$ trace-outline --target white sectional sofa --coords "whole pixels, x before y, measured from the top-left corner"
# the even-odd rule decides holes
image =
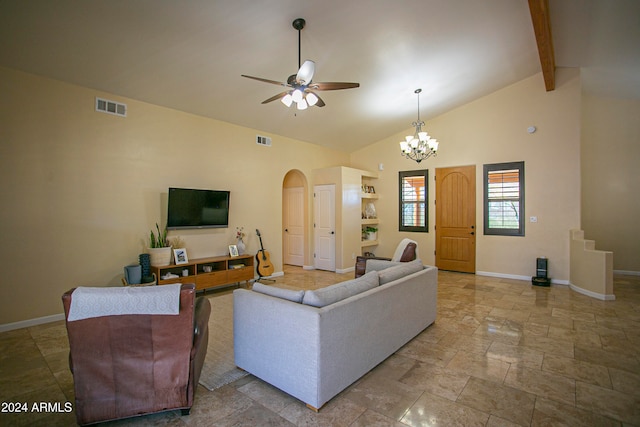
[[[364,276],[314,291],[293,291],[255,283],[254,290],[240,289],[234,291],[234,342],[235,364],[239,367],[306,403],[311,409],[318,410],[328,401],[392,354],[435,321],[437,301],[437,267],[423,266],[419,259],[408,263],[395,263],[388,261],[376,261]]]

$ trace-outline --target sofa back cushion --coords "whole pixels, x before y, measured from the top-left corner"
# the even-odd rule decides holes
[[[311,291],[306,291],[303,298],[303,304],[319,307],[323,307],[334,303],[374,288],[379,285],[378,271],[373,271],[358,278],[342,282],[323,288]]]
[[[284,299],[298,303],[302,302],[305,291],[303,290],[292,290],[280,288],[274,286],[270,286],[263,284],[259,282],[254,282],[252,289],[253,291],[276,297]]]
[[[417,259],[413,261],[398,263],[398,265],[392,266],[378,272],[380,285],[383,285],[419,271],[423,269],[423,265],[421,259]]]
[[[366,260],[365,274],[374,271],[380,271],[390,267],[395,266],[401,264],[400,262],[396,261],[387,260],[371,258]]]

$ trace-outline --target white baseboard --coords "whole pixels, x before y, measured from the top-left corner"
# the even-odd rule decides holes
[[[639,276],[640,276],[640,271],[633,271],[617,270],[613,270],[613,273],[619,275]]]
[[[5,332],[18,329],[49,323],[65,319],[63,312],[59,314],[53,315],[32,319],[12,323],[4,324],[0,325],[0,332]]]
[[[609,301],[614,300],[616,299],[614,294],[602,294],[587,290],[579,287],[573,284],[569,284],[570,288],[576,292],[594,298],[601,300]]]
[[[53,315],[11,323],[0,325],[0,332],[5,332],[18,329],[64,320],[64,313]],[[558,280],[552,279],[553,284],[569,285],[571,289],[579,293],[601,300],[615,300],[615,295],[610,295],[595,293],[578,287],[565,280]],[[514,275],[499,273],[481,271],[477,271],[475,275],[520,280],[531,282],[531,276]],[[629,275],[640,275],[640,272],[630,271],[614,270],[614,274]],[[355,270],[355,266],[345,269],[336,270],[337,273],[347,273]],[[284,272],[279,271],[266,278],[271,278],[284,276]],[[303,266],[303,270],[315,270],[314,266]]]
[[[509,274],[490,272],[480,271],[476,271],[475,275],[484,276],[502,278],[517,280],[521,280],[531,282],[532,276],[513,275]],[[567,280],[552,279],[551,282],[553,284],[565,285],[569,285],[569,281]]]

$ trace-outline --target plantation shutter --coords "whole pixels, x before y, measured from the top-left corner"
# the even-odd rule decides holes
[[[485,234],[507,234],[522,235],[524,222],[522,217],[523,203],[523,178],[524,166],[522,162],[510,164],[485,165]]]
[[[428,170],[400,172],[400,222],[399,227],[400,231],[419,231],[426,232],[428,224],[427,205],[427,199],[428,193],[427,182]]]

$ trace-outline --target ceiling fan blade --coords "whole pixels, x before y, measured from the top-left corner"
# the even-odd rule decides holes
[[[316,104],[314,105],[317,107],[324,107],[326,105],[324,101],[316,94],[316,95],[318,98],[318,100]]]
[[[287,87],[290,86],[289,84],[272,80],[267,79],[263,78],[246,75],[240,75],[243,77],[256,80],[263,82]]]
[[[315,63],[310,60],[306,60],[302,65],[298,71],[296,77],[296,81],[302,85],[311,83],[315,70]]]
[[[289,92],[287,91],[280,93],[269,98],[263,101],[262,104],[270,103],[270,102],[281,99],[282,98]]]
[[[360,85],[359,83],[337,82],[326,82],[322,83],[312,83],[307,87],[317,90],[337,90],[354,88],[358,88]]]

